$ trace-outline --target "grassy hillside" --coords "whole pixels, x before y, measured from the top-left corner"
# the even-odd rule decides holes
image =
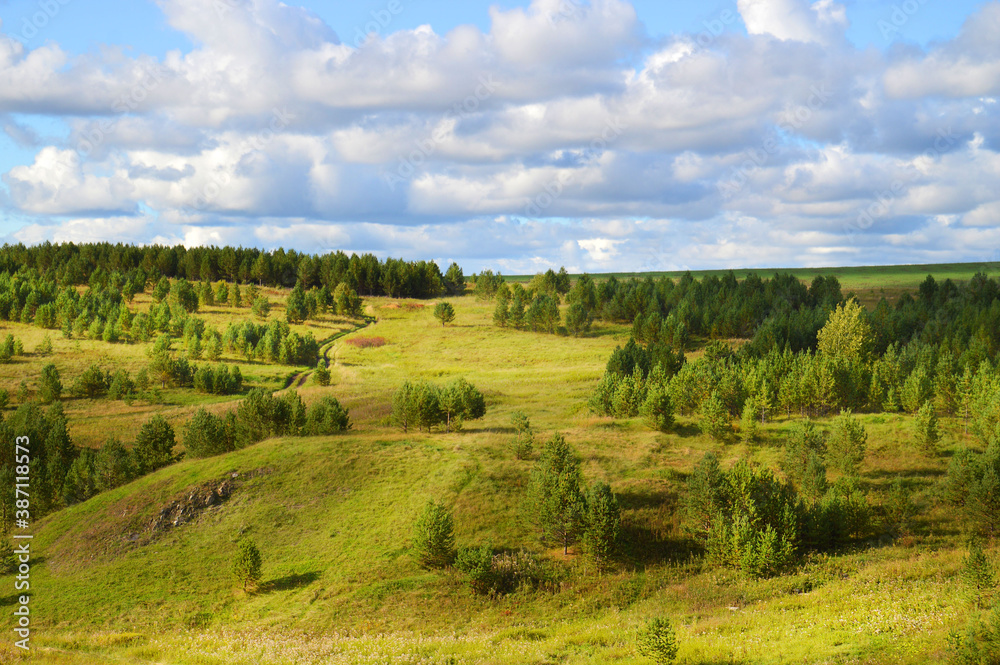
[[[870,440],[861,480],[877,502],[897,476],[914,484],[922,511],[909,537],[868,542],[840,555],[813,555],[792,574],[767,580],[747,580],[736,572],[709,568],[690,552],[680,532],[676,508],[686,477],[706,450],[715,450],[727,466],[744,457],[774,467],[792,421],[780,419],[765,426],[764,443],[750,449],[740,443],[724,446],[702,435],[688,417],[670,434],[655,433],[642,423],[592,416],[585,405],[611,350],[629,337],[626,327],[599,324],[590,336],[577,339],[498,329],[489,322],[493,306],[467,297],[451,299],[459,318],[444,328],[431,316],[431,307],[381,299],[365,301],[377,322],[330,344],[333,384],[328,389],[305,383],[299,392],[308,403],[329,391],[349,408],[355,429],[343,436],[277,439],[208,460],[187,460],[47,517],[36,528],[35,550],[45,560],[33,570],[35,663],[164,663],[218,665],[261,663],[443,663],[540,664],[649,663],[635,654],[635,632],[650,616],[669,616],[679,630],[681,663],[924,663],[944,660],[948,630],[963,627],[971,610],[956,576],[965,548],[961,535],[936,497],[949,454],[968,440],[957,422],[943,421],[942,455],[926,456],[911,440],[908,416],[863,416]],[[575,551],[541,551],[522,500],[533,462],[514,460],[509,450],[511,412],[527,412],[541,440],[561,431],[582,457],[586,481],[607,480],[621,499],[629,548],[613,571],[600,575]],[[410,549],[411,528],[425,502],[433,497],[454,508],[458,545],[486,544],[539,551],[561,571],[558,586],[490,600],[472,595],[459,572],[423,570]],[[407,378],[443,382],[464,375],[487,395],[488,415],[458,433],[404,434],[388,425],[392,390]],[[141,422],[144,413],[164,406],[114,406],[74,399],[67,410],[75,437],[85,440]],[[264,552],[264,584],[249,596],[236,588],[229,571],[237,538],[249,534]],[[150,529],[164,508],[228,482],[229,496],[182,525]],[[243,367],[261,385],[279,388],[287,383],[288,367]],[[26,358],[21,365],[0,368],[1,380],[14,385],[41,367],[41,359]],[[179,420],[207,398],[177,390],[167,411]],[[143,347],[101,345],[93,351],[120,353],[108,362],[143,363]],[[56,360],[83,364],[85,350],[54,336]],[[14,606],[13,579],[0,577],[0,607]],[[357,348],[346,341],[375,335],[386,340],[380,348]],[[39,329],[9,325],[31,350]],[[0,659],[19,659],[6,641],[0,648]],[[348,322],[320,322],[332,332],[350,327]]]
[[[798,268],[737,269],[732,271],[741,279],[748,274],[755,274],[764,279],[772,277],[776,272],[792,274],[807,284],[817,276],[836,276],[841,283],[844,293],[855,292],[865,301],[876,300],[884,293],[891,300],[905,290],[915,290],[928,274],[932,274],[939,282],[949,278],[955,281],[966,281],[979,272],[995,277],[1000,271],[1000,263],[995,261],[986,263],[922,264],[887,266],[873,266]],[[664,276],[676,279],[684,275],[686,271],[672,272],[614,273],[592,274],[593,279],[602,280],[614,276],[619,279],[658,277]],[[730,270],[698,270],[689,272],[697,280],[712,276],[722,277]],[[505,276],[507,281],[529,283],[533,275]]]

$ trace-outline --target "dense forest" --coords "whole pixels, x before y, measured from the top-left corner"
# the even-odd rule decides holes
[[[53,244],[47,242],[34,246],[6,245],[0,249],[0,274],[13,274],[23,270],[32,271],[44,280],[54,282],[60,286],[79,285],[107,285],[115,273],[126,277],[121,284],[134,283],[133,293],[143,290],[142,284],[164,277],[198,282],[223,280],[228,282],[290,288],[299,284],[304,290],[325,287],[332,293],[341,282],[365,296],[429,298],[451,292],[460,292],[464,287],[464,277],[459,266],[453,264],[444,275],[433,261],[410,262],[391,258],[382,261],[372,254],[349,255],[341,251],[318,256],[280,248],[270,252],[255,248],[160,246],[137,246],[105,243],[87,244]]]

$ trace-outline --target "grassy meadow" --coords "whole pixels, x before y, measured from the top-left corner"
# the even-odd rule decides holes
[[[629,338],[629,327],[600,323],[578,339],[495,328],[491,305],[465,296],[449,299],[457,312],[456,321],[444,327],[431,315],[434,302],[365,298],[370,324],[327,316],[292,329],[313,332],[330,362],[331,386],[322,388],[310,379],[310,369],[253,363],[226,355],[223,361],[239,365],[250,386],[297,390],[307,403],[331,393],[349,409],[354,429],[341,436],[274,439],[214,458],[183,461],[42,519],[34,528],[36,559],[32,574],[32,662],[73,665],[112,663],[199,665],[351,663],[536,665],[555,664],[651,663],[635,652],[635,633],[650,617],[667,616],[678,630],[680,663],[945,663],[948,631],[964,628],[973,611],[958,577],[966,542],[938,494],[950,454],[962,446],[977,446],[958,421],[943,418],[940,454],[928,455],[912,440],[909,415],[861,415],[870,437],[860,479],[877,504],[897,477],[911,484],[920,511],[908,536],[868,541],[837,555],[812,555],[792,573],[762,581],[707,566],[686,544],[676,509],[686,478],[707,450],[715,451],[726,467],[743,458],[775,468],[793,419],[780,416],[764,426],[760,445],[720,444],[699,432],[695,418],[680,416],[672,433],[654,432],[640,420],[616,420],[592,415],[585,405],[612,350]],[[517,409],[529,414],[537,445],[559,431],[582,457],[585,481],[607,480],[620,499],[628,547],[611,571],[599,574],[575,549],[542,551],[523,499],[534,461],[513,458],[510,416]],[[461,574],[451,569],[427,571],[418,564],[410,545],[412,526],[428,499],[441,499],[454,510],[457,545],[491,544],[540,552],[561,570],[557,586],[490,599],[472,595]],[[111,433],[130,439],[151,413],[162,413],[178,428],[201,404],[221,413],[239,398],[208,396],[190,390],[164,389],[155,402],[64,399],[75,444],[97,446]],[[392,391],[405,380],[422,379],[442,383],[464,376],[486,395],[488,413],[459,432],[405,433],[389,424]],[[14,395],[22,379],[32,386],[46,361],[58,364],[66,386],[91,363],[136,372],[147,363],[147,346],[68,340],[52,330],[53,356],[30,355],[47,332],[6,321],[2,327],[22,340],[28,355],[0,368],[0,386]],[[230,498],[184,525],[157,531],[148,528],[164,506],[197,488],[228,481],[235,485]],[[875,298],[881,289],[914,289],[931,269],[907,266],[837,272],[845,290]],[[229,572],[236,540],[250,534],[264,554],[262,586],[249,595],[236,587]],[[250,311],[211,306],[197,314],[219,329]],[[0,608],[11,609],[16,602],[12,576],[0,578]],[[966,279],[979,267],[934,267],[935,278]],[[25,660],[7,637],[0,646],[0,663]],[[271,289],[272,317],[284,317],[281,291]],[[383,337],[383,346],[363,348],[350,340]],[[149,294],[141,294],[133,307],[148,307]],[[806,280],[819,271],[800,271]]]

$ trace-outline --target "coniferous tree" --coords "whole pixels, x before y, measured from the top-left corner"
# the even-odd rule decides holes
[[[570,447],[561,435],[556,434],[544,447],[533,476],[530,497],[533,510],[544,541],[562,545],[564,553],[568,553],[568,547],[575,542],[584,527],[585,501],[581,488],[582,479],[579,464]]]
[[[429,500],[414,527],[413,539],[418,559],[423,566],[430,568],[441,568],[450,565],[455,557],[455,545],[453,519],[450,511],[441,503]]]
[[[586,551],[595,561],[599,569],[605,569],[618,549],[622,529],[620,509],[616,498],[607,483],[599,482],[592,486],[587,496],[585,524],[582,537]]]

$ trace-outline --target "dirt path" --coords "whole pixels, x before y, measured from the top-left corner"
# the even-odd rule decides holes
[[[376,322],[378,318],[365,316],[363,323],[357,325],[352,329],[345,330],[337,333],[325,339],[320,342],[320,352],[325,362],[330,366],[330,360],[329,353],[336,341],[349,334],[357,332]],[[287,378],[282,390],[288,389],[292,387],[299,388],[305,385],[308,380],[311,376],[314,370],[307,370],[292,374]]]

